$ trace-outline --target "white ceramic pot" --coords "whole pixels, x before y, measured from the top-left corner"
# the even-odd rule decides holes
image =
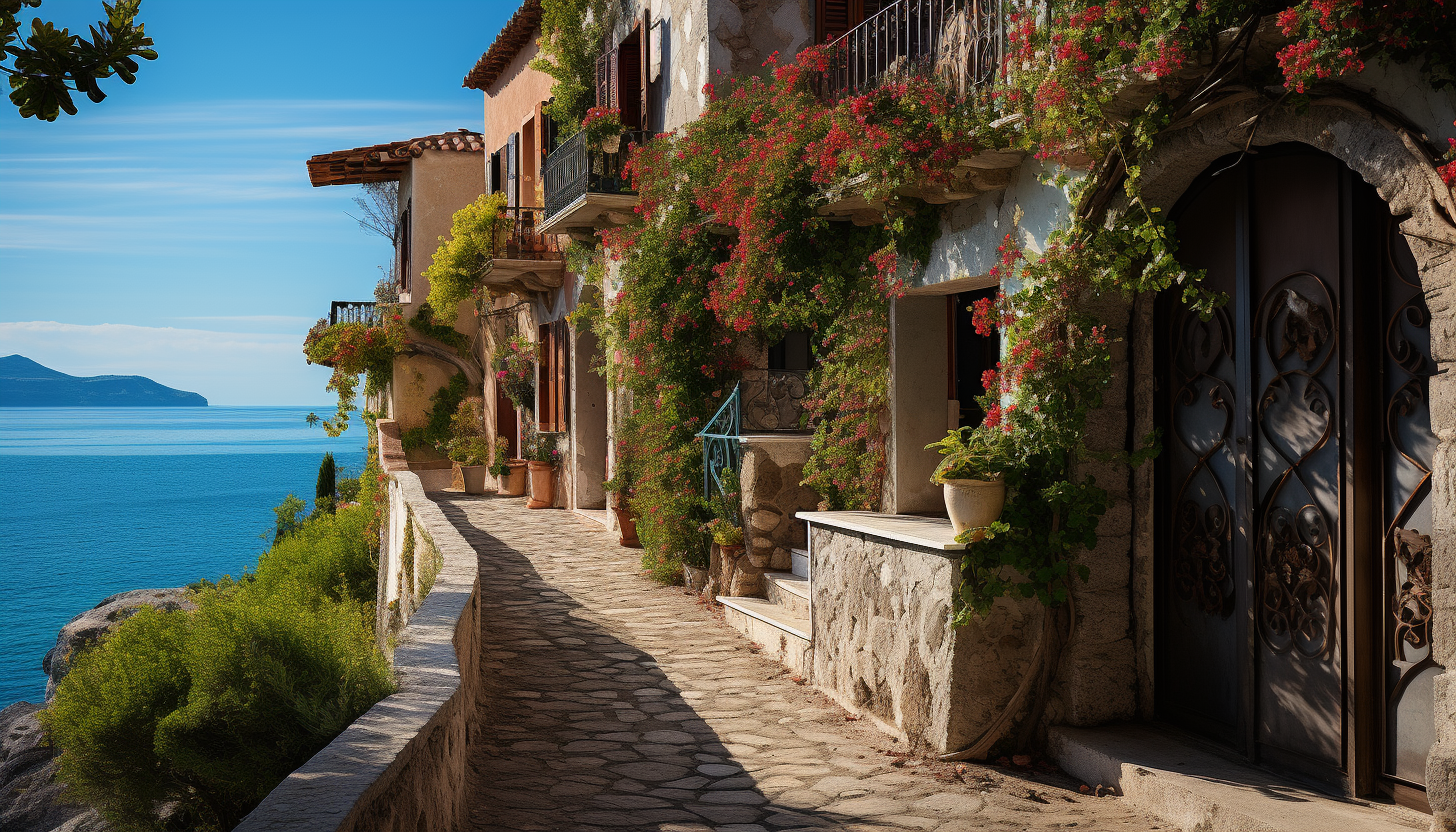
[[[943,492],[948,514],[957,535],[967,530],[987,526],[999,518],[1005,503],[1006,486],[1002,479],[988,480],[944,480]],[[973,539],[980,539],[981,534],[977,533]]]

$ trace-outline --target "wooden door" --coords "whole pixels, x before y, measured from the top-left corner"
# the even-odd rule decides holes
[[[1174,211],[1182,263],[1206,271],[1207,285],[1229,299],[1205,321],[1169,299],[1159,311],[1160,419],[1166,435],[1158,486],[1157,703],[1160,716],[1225,742],[1257,760],[1313,777],[1338,790],[1368,790],[1377,767],[1388,782],[1389,756],[1412,787],[1430,741],[1415,722],[1429,723],[1429,608],[1421,589],[1421,542],[1408,532],[1428,485],[1429,453],[1418,439],[1419,417],[1390,428],[1390,413],[1412,411],[1425,389],[1397,371],[1415,362],[1419,285],[1383,274],[1379,262],[1398,263],[1403,245],[1376,193],[1334,158],[1301,146],[1279,147],[1213,165]],[[1383,674],[1387,715],[1368,713],[1357,692]],[[1390,337],[1395,320],[1403,342],[1382,352],[1379,341]],[[1382,744],[1380,725],[1399,723]],[[1399,607],[1412,627],[1389,612]],[[1362,595],[1373,584],[1384,596]],[[1382,439],[1393,428],[1401,441]]]

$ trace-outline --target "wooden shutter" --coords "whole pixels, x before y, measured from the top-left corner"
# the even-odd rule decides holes
[[[858,21],[853,20],[852,6],[856,5],[853,0],[816,0],[816,40],[821,43],[832,41],[849,31]]]
[[[506,155],[507,205],[511,207],[519,206],[519,200],[519,133],[511,133],[506,146]]]
[[[569,323],[562,319],[554,324],[555,369],[556,391],[555,397],[557,430],[565,431],[568,425],[569,381]]]
[[[644,8],[642,21],[640,26],[639,49],[639,87],[640,93],[639,116],[639,127],[644,130],[651,129],[650,112],[650,66],[652,46],[652,28],[650,8]]]

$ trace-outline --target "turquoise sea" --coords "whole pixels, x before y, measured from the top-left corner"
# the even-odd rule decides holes
[[[109,595],[133,589],[171,587],[250,569],[272,536],[273,507],[291,492],[312,503],[319,460],[331,451],[341,467],[356,475],[364,463],[365,427],[357,417],[343,436],[333,439],[303,421],[308,411],[332,412],[332,407],[209,407],[205,408],[0,408],[0,609],[5,612],[0,631],[0,707],[17,700],[43,701],[46,680],[40,662],[63,624]]]

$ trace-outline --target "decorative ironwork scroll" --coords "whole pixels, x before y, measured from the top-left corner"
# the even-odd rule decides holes
[[[1173,363],[1179,387],[1173,397],[1175,415],[1172,434],[1181,447],[1178,457],[1188,466],[1174,501],[1173,545],[1170,559],[1172,586],[1178,596],[1208,614],[1226,616],[1233,612],[1234,586],[1230,564],[1231,506],[1214,467],[1230,465],[1229,438],[1233,428],[1234,396],[1228,382],[1217,374],[1233,360],[1232,329],[1227,310],[1220,307],[1208,321],[1184,310],[1176,323]]]
[[[1338,459],[1316,454],[1332,440],[1337,424],[1334,399],[1326,384],[1326,373],[1339,349],[1334,322],[1339,319],[1334,299],[1322,279],[1308,272],[1297,272],[1275,283],[1259,301],[1258,318],[1265,354],[1260,380],[1267,379],[1256,408],[1257,429],[1261,438],[1259,463],[1264,484],[1256,546],[1255,591],[1257,628],[1265,644],[1275,653],[1290,653],[1310,659],[1323,657],[1334,643],[1335,614],[1333,584],[1336,543],[1325,505],[1338,505]]]
[[[803,400],[807,391],[807,372],[796,370],[746,370],[739,388],[741,396],[742,426],[744,430],[767,432],[798,431],[805,426]]]
[[[1431,597],[1431,559],[1433,548],[1430,536],[1411,530],[1396,528],[1394,532],[1395,556],[1403,568],[1404,574],[1391,608],[1397,622],[1396,639],[1418,649],[1427,647],[1430,643]]]
[[[831,100],[857,94],[882,83],[888,78],[905,77],[915,73],[930,72],[948,84],[959,96],[989,85],[1001,65],[1005,39],[1005,11],[1002,0],[896,0],[829,44],[829,65],[822,94]]]
[[[742,424],[739,386],[735,385],[720,408],[697,435],[702,441],[702,448],[704,472],[704,496],[710,500],[724,493],[721,480],[721,472],[727,468],[737,474],[741,468],[741,455],[740,436]]]

